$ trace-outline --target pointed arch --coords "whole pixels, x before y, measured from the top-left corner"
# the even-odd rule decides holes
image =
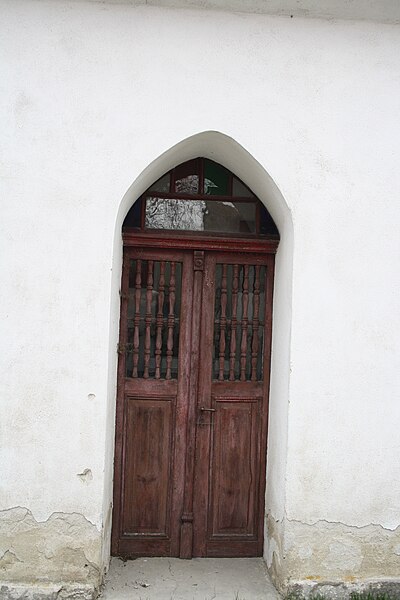
[[[115,223],[113,263],[110,339],[107,432],[104,511],[104,534],[103,557],[105,563],[109,555],[111,523],[111,511],[115,409],[116,375],[119,310],[119,289],[122,259],[122,244],[121,231],[123,222],[129,210],[137,199],[156,181],[165,173],[180,163],[202,156],[221,164],[231,171],[249,187],[265,206],[277,226],[281,239],[276,257],[270,399],[267,465],[266,516],[278,523],[282,521],[285,509],[285,476],[287,445],[287,423],[289,388],[290,343],[292,298],[293,228],[291,212],[282,194],[268,172],[249,152],[233,139],[219,132],[207,131],[192,136],[180,142],[162,154],[146,167],[128,189],[121,201]],[[279,539],[280,535],[266,532],[265,558],[269,567],[273,561],[273,554],[277,554],[274,563],[279,562]]]

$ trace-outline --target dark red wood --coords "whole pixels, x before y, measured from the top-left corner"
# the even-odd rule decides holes
[[[149,260],[147,264],[148,268],[147,273],[146,300],[145,332],[145,339],[144,362],[144,373],[143,377],[146,379],[149,378],[150,348],[151,344],[150,331],[152,320],[152,315],[151,308],[152,302],[153,280],[153,271],[154,261]]]
[[[221,290],[221,305],[220,328],[219,358],[219,380],[224,380],[225,362],[226,338],[226,331],[227,321],[226,317],[227,299],[227,266],[225,263],[222,267]]]
[[[179,556],[181,521],[183,499],[189,369],[186,353],[180,350],[190,347],[191,308],[185,300],[187,294],[183,294],[180,315],[180,342],[177,379],[157,379],[146,366],[148,348],[147,335],[151,305],[147,292],[154,292],[153,271],[154,261],[159,260],[158,250],[125,248],[121,300],[120,349],[127,343],[127,315],[129,292],[129,272],[132,261],[141,262],[139,271],[148,272],[148,277],[139,291],[146,304],[145,326],[145,369],[142,377],[126,377],[126,352],[120,353],[117,402],[112,550],[113,554],[128,557],[151,555],[160,556]],[[192,299],[192,257],[190,253],[174,252],[166,250],[163,254],[163,261],[182,265],[182,276],[181,289],[187,290],[188,297]],[[137,292],[138,278],[135,278],[133,293]]]
[[[180,558],[191,558],[193,554],[193,524],[194,520],[193,507],[193,488],[195,472],[195,443],[197,428],[197,403],[199,380],[201,382],[199,362],[199,352],[200,344],[199,331],[201,324],[201,310],[203,298],[203,286],[204,252],[200,251],[194,251],[193,270],[193,296],[191,300],[191,311],[192,319],[190,357],[190,379],[188,401],[188,419],[186,427],[187,437],[185,481],[184,504],[182,518],[180,553]]]
[[[122,534],[149,534],[154,538],[155,536],[167,538],[170,536],[171,486],[165,483],[171,481],[170,472],[173,465],[172,449],[175,405],[175,398],[154,399],[146,397],[137,398],[128,396],[126,400],[125,415],[125,452],[124,469],[125,477],[122,503],[123,523]]]
[[[142,232],[132,229],[124,231],[123,236],[124,246],[147,248],[154,248],[178,250],[191,250],[195,249],[209,251],[209,250],[239,253],[246,252],[254,252],[258,254],[268,254],[275,253],[278,247],[279,239],[267,239],[255,236],[253,238],[249,238],[242,234],[237,234],[234,238],[230,237],[222,238],[219,234],[213,235],[203,235],[198,233],[188,232],[183,232],[178,236],[173,232],[169,232],[164,230],[147,232]]]
[[[244,266],[243,282],[242,305],[241,334],[242,333],[240,352],[240,380],[245,382],[246,376],[247,345],[248,312],[249,290],[249,264]]]
[[[140,313],[141,285],[141,260],[138,260],[136,266],[135,291],[135,302],[134,325],[133,352],[133,378],[138,376],[139,344],[139,335]],[[127,293],[128,289],[124,291]]]
[[[260,297],[260,265],[256,265],[255,268],[254,280],[253,299],[253,312],[252,335],[252,343],[251,366],[251,380],[256,382],[257,378],[257,361],[259,346],[258,334],[259,326],[259,319]]]
[[[238,321],[237,316],[238,296],[239,284],[239,265],[236,263],[233,267],[232,294],[232,306],[231,329],[230,357],[229,372],[229,380],[234,382],[235,378],[235,367],[236,355],[237,343],[236,339],[237,333],[237,325]]]
[[[214,397],[214,404],[216,411],[213,426],[213,442],[211,451],[210,462],[212,466],[210,483],[211,491],[208,520],[209,524],[208,535],[212,541],[223,536],[257,539],[257,525],[256,521],[257,507],[256,503],[257,495],[258,472],[259,414],[259,406],[261,398],[242,398],[234,400],[228,397]]]
[[[120,551],[119,543],[121,524],[121,493],[123,478],[123,474],[121,464],[123,451],[124,433],[124,412],[123,408],[124,398],[124,388],[123,383],[125,379],[126,367],[126,356],[124,352],[120,352],[118,361],[116,415],[115,432],[114,469],[113,510],[113,516],[111,542],[111,554],[118,555]],[[128,297],[129,281],[130,259],[129,253],[124,252],[122,269],[121,288],[120,325],[119,342],[120,346],[124,346],[127,342],[128,324],[127,313],[128,315]]]
[[[173,192],[172,193],[149,190],[143,197],[144,201],[146,197],[154,198],[177,199],[182,200],[182,199],[190,201],[194,200],[217,201],[228,201],[232,202],[249,203],[256,204],[258,200],[256,197],[243,197],[227,195],[205,194],[202,193],[196,194]]]
[[[151,235],[125,234],[125,243],[121,293],[120,354],[118,372],[112,553],[123,557],[148,556],[257,556],[262,554],[263,535],[270,350],[271,342],[273,277],[275,243],[270,240],[228,239],[168,235],[157,240]],[[265,271],[265,285],[263,379],[257,380],[258,345],[261,275]],[[133,325],[133,377],[127,376],[125,346],[128,341],[128,299],[132,301]],[[176,302],[180,291],[178,378],[171,379]],[[214,310],[217,284],[221,294],[221,313],[217,323]],[[129,273],[131,261],[136,261],[136,274],[129,291]],[[213,363],[214,329],[220,327],[219,339]],[[177,263],[183,266],[181,284],[175,279]],[[165,326],[167,354],[162,358],[163,330]],[[220,281],[216,282],[217,264],[221,274]],[[227,308],[230,301],[232,316],[228,319]],[[238,241],[242,241],[244,250],[238,252]],[[230,347],[226,347],[229,332],[231,337]],[[239,319],[241,337],[236,334]],[[169,280],[164,273],[168,263]],[[262,252],[253,252],[262,245]],[[138,362],[142,365],[140,377]],[[144,316],[140,316],[141,304]]]
[[[231,345],[229,381],[212,380],[212,345],[214,321],[214,303],[216,292],[215,272],[218,264],[230,264],[232,269],[232,322],[231,341],[235,335],[238,313],[239,297],[242,308],[239,314],[243,331],[247,329],[249,292],[249,271],[259,265],[266,265],[265,282],[268,292],[266,301],[272,303],[272,278],[270,257],[217,253],[209,253],[206,260],[203,295],[200,358],[201,379],[199,383],[198,411],[203,407],[212,410],[199,417],[196,441],[196,463],[194,493],[194,542],[193,547],[195,556],[258,556],[262,554],[263,534],[268,403],[268,384],[267,368],[270,352],[270,311],[266,306],[264,373],[264,381],[243,380],[243,352],[246,347],[245,359],[251,361],[252,356],[247,341],[238,348],[236,342]],[[236,360],[237,352],[240,353],[240,379],[235,375],[232,380],[232,356]],[[239,273],[242,268],[242,279],[240,284]]]
[[[173,261],[170,266],[169,295],[169,312],[167,326],[168,330],[167,347],[167,363],[166,380],[171,379],[171,370],[173,350],[173,337],[175,321],[175,283],[176,285],[175,276],[175,270],[176,266]]]
[[[155,355],[156,367],[155,378],[160,380],[161,372],[161,364],[162,342],[163,318],[164,293],[165,289],[165,261],[161,261],[160,266],[160,273],[158,289],[158,304],[157,315],[156,328],[157,326]]]

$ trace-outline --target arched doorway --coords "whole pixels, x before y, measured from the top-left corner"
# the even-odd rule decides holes
[[[278,231],[269,213],[247,186],[220,164],[205,158],[196,158],[174,168],[149,187],[128,213],[123,225],[124,254],[122,279],[115,460],[112,554],[126,557],[145,556],[257,556],[262,554],[270,356],[274,259],[279,240]]]

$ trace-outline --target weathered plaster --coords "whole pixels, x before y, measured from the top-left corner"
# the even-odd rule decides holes
[[[284,520],[280,520],[273,517],[271,513],[268,513],[265,518],[265,541],[264,558],[272,579],[277,587],[280,585],[281,564],[283,556],[284,524]]]
[[[201,155],[216,159],[241,177],[268,206],[282,233],[276,270],[268,451],[267,509],[279,523],[266,551],[285,576],[289,571],[288,556],[297,562],[298,575],[315,575],[316,542],[297,551],[286,548],[284,515],[308,523],[323,519],[336,523],[397,525],[400,491],[398,421],[400,314],[398,310],[399,218],[399,28],[375,23],[339,22],[226,13],[64,1],[0,0],[3,91],[1,95],[2,166],[1,261],[1,405],[0,436],[2,443],[0,507],[27,505],[42,522],[56,511],[82,514],[104,532],[103,565],[107,565],[110,534],[115,410],[115,382],[121,264],[121,222],[132,202],[162,173],[181,161]],[[16,548],[4,548],[4,573],[33,572]],[[323,569],[327,572],[330,560],[324,539]],[[356,544],[349,556],[355,569],[359,556]],[[379,577],[381,562],[377,562],[374,577]],[[337,541],[336,528],[328,532]]]
[[[75,513],[53,513],[46,521],[38,522],[27,508],[16,507],[0,512],[0,595],[1,599],[24,598],[71,598],[88,599],[95,596],[101,581],[101,535],[97,528],[82,515]]]
[[[400,593],[400,558],[399,554],[400,526],[393,530],[374,524],[361,527],[353,526],[342,523],[333,523],[322,520],[312,524],[285,518],[283,522],[275,522],[273,518],[267,517],[267,527],[270,538],[269,552],[266,557],[268,567],[275,583],[281,591],[299,591],[306,596],[318,590],[338,598],[346,598],[353,589],[376,588],[396,588]]]

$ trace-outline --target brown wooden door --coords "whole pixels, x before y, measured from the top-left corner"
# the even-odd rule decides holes
[[[140,249],[125,248],[121,298],[121,322],[119,376],[117,408],[112,554],[128,557],[141,556],[257,556],[262,554],[271,323],[273,272],[273,255],[246,253],[239,255],[225,251]]]

